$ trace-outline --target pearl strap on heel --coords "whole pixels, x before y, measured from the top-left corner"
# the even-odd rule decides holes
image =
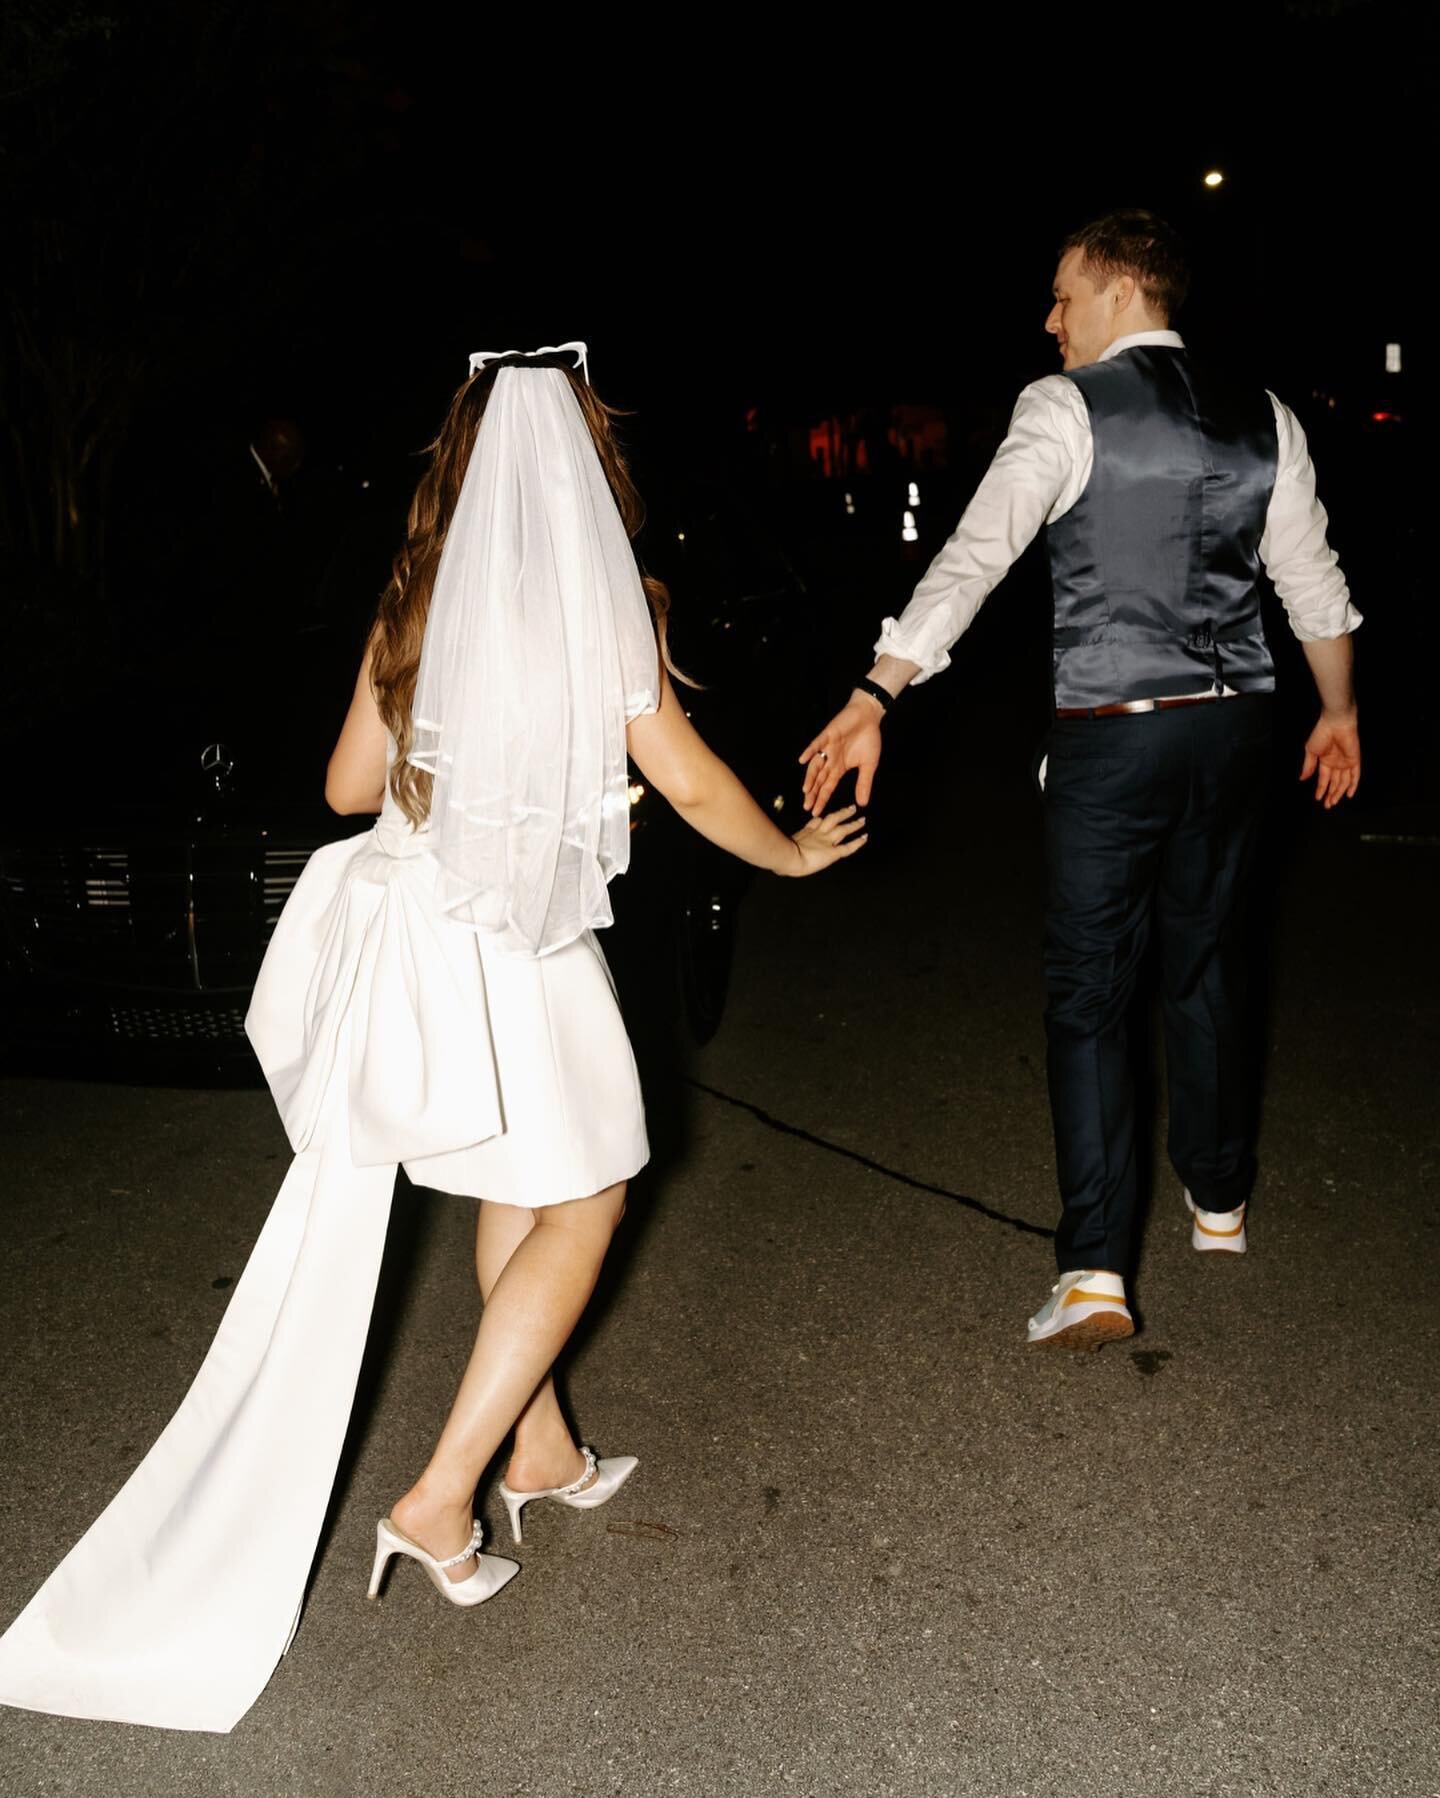
[[[521,1512],[526,1504],[536,1499],[553,1498],[575,1509],[596,1508],[614,1495],[638,1465],[638,1457],[626,1456],[598,1459],[591,1448],[581,1446],[586,1465],[583,1473],[566,1486],[520,1492],[513,1490],[502,1480],[499,1490],[508,1512],[513,1541],[518,1544],[522,1541]]]
[[[455,1566],[474,1555],[478,1557],[483,1541],[483,1531],[479,1519],[473,1519],[471,1537],[465,1548],[458,1553],[446,1559],[437,1560],[435,1564],[442,1570]]]
[[[376,1527],[376,1550],[367,1597],[377,1599],[387,1563],[395,1555],[406,1556],[419,1562],[435,1586],[450,1603],[463,1607],[478,1605],[499,1591],[519,1570],[518,1564],[506,1558],[480,1553],[483,1538],[482,1525],[478,1519],[473,1520],[470,1540],[460,1552],[444,1559],[434,1557],[403,1533],[387,1517],[379,1520]],[[475,1571],[465,1580],[451,1581],[445,1571],[471,1557],[478,1559]]]

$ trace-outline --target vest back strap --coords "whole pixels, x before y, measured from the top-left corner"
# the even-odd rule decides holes
[[[1257,609],[1217,630],[1206,623],[1181,639],[1174,628],[1167,629],[1125,626],[1116,628],[1110,621],[1075,627],[1060,627],[1053,631],[1053,642],[1057,648],[1104,642],[1169,643],[1181,641],[1194,650],[1205,651],[1215,644],[1240,640],[1256,634],[1263,628],[1261,610]]]

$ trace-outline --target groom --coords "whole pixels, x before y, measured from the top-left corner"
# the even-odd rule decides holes
[[[1126,210],[1085,225],[1062,244],[1046,330],[1055,337],[1064,368],[1021,392],[1005,440],[956,528],[897,619],[885,619],[872,671],[803,754],[806,808],[820,814],[845,771],[857,769],[856,801],[866,806],[882,749],[882,722],[905,687],[939,673],[990,591],[1043,527],[1053,583],[1055,716],[1045,789],[1047,1066],[1063,1212],[1056,1240],[1060,1280],[1028,1326],[1028,1341],[1088,1350],[1134,1332],[1124,1284],[1134,1259],[1135,1115],[1124,1022],[1151,931],[1159,940],[1169,1102],[1169,1152],[1192,1216],[1195,1249],[1242,1254],[1255,1164],[1259,1071],[1246,1015],[1243,919],[1266,781],[1274,669],[1260,618],[1258,584],[1262,564],[1284,605],[1319,692],[1321,715],[1306,744],[1302,774],[1327,809],[1355,791],[1361,770],[1350,634],[1360,622],[1327,537],[1303,430],[1281,401],[1190,358],[1171,322],[1187,291],[1188,265],[1178,236],[1153,214]]]

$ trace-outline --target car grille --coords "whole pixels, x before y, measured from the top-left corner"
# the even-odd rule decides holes
[[[263,888],[263,920],[267,935],[272,931],[283,907],[313,851],[313,845],[300,847],[267,846],[264,853]]]
[[[108,1008],[110,1034],[123,1041],[139,1043],[238,1042],[244,1038],[245,1007],[235,1006],[172,1005],[168,1006],[146,1005],[113,1005]]]
[[[198,991],[249,987],[283,906],[315,846],[311,843],[271,843],[252,840],[92,846],[24,846],[4,852],[0,890],[10,934],[35,972],[122,986]],[[138,1034],[154,1034],[144,1022],[135,1024]]]
[[[118,907],[129,909],[128,856],[125,850],[101,850],[92,852],[92,869],[85,877],[85,895],[87,907],[92,910]]]

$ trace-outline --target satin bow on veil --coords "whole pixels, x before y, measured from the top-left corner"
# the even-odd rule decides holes
[[[530,351],[507,350],[473,352],[469,359],[469,372],[472,377],[479,372],[489,363],[513,357],[537,358],[573,352],[587,384],[589,384],[588,365],[588,346],[585,342],[576,340],[557,346],[546,346]]]

